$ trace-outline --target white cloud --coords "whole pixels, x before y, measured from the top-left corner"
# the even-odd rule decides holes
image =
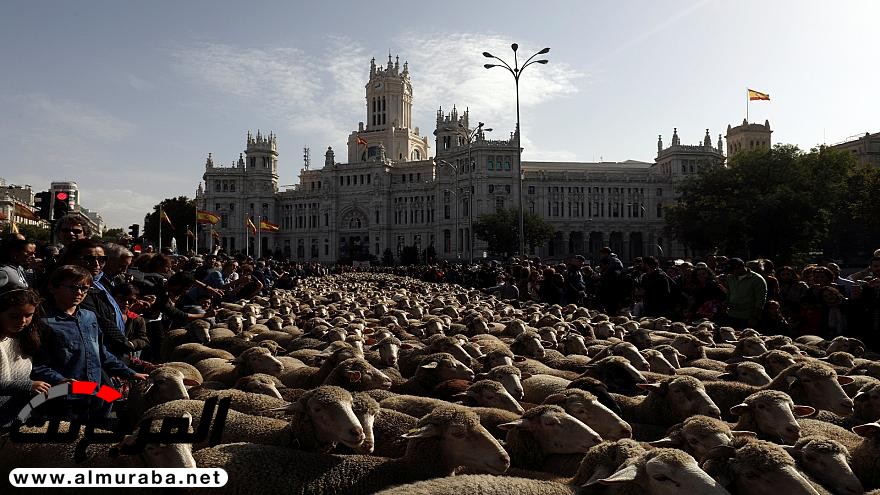
[[[400,39],[399,44],[406,47],[417,98],[420,103],[417,109],[419,116],[432,122],[438,106],[442,105],[447,113],[455,103],[460,113],[468,106],[473,113],[472,123],[477,119],[496,129],[499,137],[515,128],[515,87],[513,77],[505,68],[484,69],[484,64],[499,62],[485,57],[481,54],[486,50],[513,65],[513,54],[508,40],[493,35],[441,34],[434,35],[407,34]],[[522,73],[520,89],[520,107],[534,106],[576,93],[584,75],[567,64],[554,61],[552,51],[535,59],[546,58],[551,61],[547,65],[537,64],[531,65]],[[519,60],[520,64],[543,46],[520,46],[518,53],[527,57]]]

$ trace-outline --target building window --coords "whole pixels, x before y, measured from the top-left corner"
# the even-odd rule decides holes
[[[535,194],[535,186],[528,186],[528,194],[532,195]]]
[[[229,185],[229,191],[231,192],[235,192],[235,182],[233,181],[231,181]]]
[[[445,206],[444,204],[444,219],[449,219],[451,218],[450,211],[450,205],[446,204]]]
[[[215,182],[215,192],[221,192],[221,181],[217,180]]]
[[[229,203],[229,208],[228,208],[230,212],[234,211],[235,205],[235,203]]]
[[[324,254],[325,256],[329,255],[329,239],[324,239]]]
[[[255,168],[256,164],[256,157],[250,157],[249,160],[249,165],[251,168]]]
[[[339,178],[340,182],[340,186],[343,186],[344,184],[344,177],[340,176]]]
[[[662,188],[657,188],[656,191],[656,196],[658,197],[662,197],[663,193],[663,192]]]
[[[497,212],[504,209],[505,207],[505,202],[504,198],[499,196],[500,197],[496,197],[496,212]]]
[[[449,253],[451,250],[451,232],[448,228],[443,231],[443,244],[444,248],[443,248],[445,253]]]
[[[221,212],[221,228],[228,228],[228,214],[225,212]]]
[[[657,203],[656,210],[656,214],[657,218],[662,218],[663,209],[662,204],[658,203]]]
[[[504,170],[508,172],[511,168],[510,161],[510,156],[505,156],[504,166]]]
[[[529,210],[530,214],[535,214],[535,201],[530,201],[529,204]]]
[[[494,171],[494,165],[493,158],[494,157],[491,156],[487,157],[487,169],[490,171]]]

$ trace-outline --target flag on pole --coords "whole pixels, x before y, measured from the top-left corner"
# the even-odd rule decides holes
[[[770,100],[769,94],[756,91],[751,89],[747,89],[748,93],[748,98],[750,101],[755,100]]]
[[[278,232],[280,227],[279,225],[268,222],[268,220],[261,220],[260,223],[260,229],[264,231],[273,232]]]
[[[191,238],[195,238],[196,237],[195,235],[189,227],[187,225],[186,235]]]
[[[256,234],[257,228],[253,222],[252,221],[250,217],[247,217],[246,220],[246,224],[245,224],[247,229],[250,230],[251,234]]]
[[[169,226],[173,229],[175,229],[174,228],[173,224],[168,216],[164,211],[160,209],[160,220],[163,221],[167,222]]]
[[[358,145],[367,146],[368,142],[364,139],[358,134],[357,136],[356,134],[356,144]]]
[[[204,210],[197,210],[197,222],[201,224],[217,224],[221,218],[216,214],[212,212]]]
[[[212,238],[216,240],[219,240],[221,236],[220,237],[220,232],[216,230],[212,230],[211,235]]]

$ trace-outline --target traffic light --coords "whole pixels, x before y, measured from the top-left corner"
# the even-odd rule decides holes
[[[44,191],[36,194],[34,200],[35,206],[39,208],[39,217],[44,220],[51,220],[52,217],[51,212],[51,203],[52,193],[49,191]]]
[[[70,212],[70,194],[66,191],[56,191],[54,194],[53,219],[56,220],[66,215]]]
[[[139,234],[139,225],[137,224],[133,224],[129,226],[129,235],[133,238],[131,239],[136,239],[140,237]]]

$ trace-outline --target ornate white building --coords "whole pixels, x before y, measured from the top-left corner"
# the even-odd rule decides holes
[[[332,148],[327,149],[322,169],[303,168],[296,186],[279,191],[276,135],[248,134],[244,153],[229,167],[216,166],[210,153],[196,197],[199,207],[219,214],[222,221],[213,227],[217,244],[228,252],[279,253],[304,261],[332,262],[344,258],[363,259],[371,254],[380,259],[387,248],[397,257],[405,246],[417,246],[421,251],[432,245],[439,258],[468,260],[484,257],[485,244],[471,236],[473,221],[482,214],[518,206],[516,136],[512,131],[503,139],[487,139],[486,134],[469,120],[468,112],[438,110],[434,131],[435,158],[429,156],[430,142],[412,122],[413,91],[408,66],[390,58],[384,68],[371,61],[369,79],[365,87],[367,116],[348,137],[346,163],[339,163]],[[683,256],[686,250],[664,233],[664,208],[675,199],[677,183],[706,165],[724,163],[721,136],[713,147],[708,129],[700,145],[682,145],[676,129],[667,148],[659,137],[654,163],[635,161],[587,163],[561,162],[523,162],[523,208],[541,216],[557,229],[553,239],[533,253],[553,260],[580,253],[591,259],[602,245],[608,245],[624,259],[642,255]],[[246,228],[246,217],[261,217],[281,226],[279,232],[251,235]],[[199,245],[211,245],[211,231],[204,225],[199,233]],[[728,129],[728,140],[737,133]]]

